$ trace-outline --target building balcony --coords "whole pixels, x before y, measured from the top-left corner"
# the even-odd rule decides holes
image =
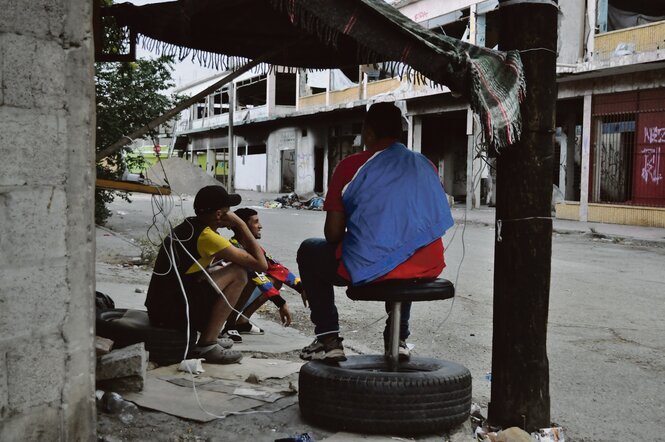
[[[596,35],[594,41],[595,50],[594,61],[604,61],[629,55],[649,53],[655,53],[661,50],[665,49],[665,21],[660,21],[639,26],[612,31]]]
[[[340,90],[330,91],[329,94],[321,93],[299,97],[298,106],[299,110],[311,109],[321,107],[339,105],[373,97],[382,94],[391,92],[400,88],[401,84],[400,79],[391,78],[367,83],[364,87],[366,88],[366,94],[362,93],[363,84],[356,86]],[[329,97],[328,102],[327,101],[327,94]]]

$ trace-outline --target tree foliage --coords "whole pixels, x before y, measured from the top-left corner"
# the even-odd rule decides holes
[[[165,94],[174,85],[171,74],[173,59],[163,56],[155,59],[140,59],[134,62],[124,63],[96,63],[95,69],[97,130],[96,131],[96,148],[98,152],[134,130],[148,123],[174,106],[176,97]],[[97,176],[101,178],[119,179],[127,167],[124,152],[130,150],[126,147],[124,150],[108,157],[97,164]],[[111,203],[117,194],[126,199],[126,195],[106,190],[97,189],[95,197],[95,218],[97,223],[103,224],[110,215],[110,211],[106,208],[106,204]],[[156,133],[149,133],[151,138]]]

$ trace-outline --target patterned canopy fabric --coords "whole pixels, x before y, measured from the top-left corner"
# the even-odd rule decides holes
[[[128,27],[138,34],[141,42],[149,50],[175,56],[180,59],[190,57],[205,66],[226,69],[237,67],[248,59],[255,59],[267,53],[275,53],[268,60],[269,64],[296,68],[319,69],[356,66],[362,64],[382,63],[397,74],[426,77],[431,83],[448,87],[452,92],[466,98],[479,116],[486,142],[497,148],[516,143],[521,133],[520,104],[524,97],[526,87],[521,60],[517,52],[502,52],[476,46],[428,30],[410,20],[382,0],[181,0],[140,6],[125,3],[105,8],[105,13],[114,15],[120,25]]]

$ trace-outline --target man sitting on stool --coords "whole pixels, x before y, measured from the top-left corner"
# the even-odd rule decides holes
[[[317,338],[313,343],[303,349],[300,356],[306,360],[346,361],[339,330],[338,314],[334,301],[333,286],[363,285],[371,282],[392,279],[437,278],[445,266],[441,236],[453,223],[446,197],[433,164],[421,154],[409,150],[398,141],[402,133],[402,118],[400,110],[391,103],[378,103],[371,106],[366,115],[361,135],[366,151],[350,155],[339,163],[332,176],[324,205],[326,216],[324,228],[325,239],[309,239],[303,242],[298,251],[297,260],[304,288],[307,294]],[[409,335],[410,302],[403,302],[401,306],[399,357],[403,360],[410,356],[405,340]],[[384,334],[385,349],[388,354],[389,331],[389,316]]]

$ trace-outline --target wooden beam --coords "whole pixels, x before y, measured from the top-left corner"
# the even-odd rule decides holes
[[[160,195],[171,195],[171,188],[166,186],[150,185],[140,183],[131,181],[125,181],[111,180],[98,178],[96,181],[96,188],[110,190]]]

